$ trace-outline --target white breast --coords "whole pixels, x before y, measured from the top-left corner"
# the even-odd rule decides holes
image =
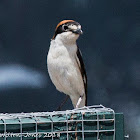
[[[51,43],[47,59],[48,69],[49,74],[51,79],[53,83],[59,91],[60,91],[71,96],[72,95],[73,97],[76,96],[82,95],[84,94],[84,86],[81,74],[78,66],[76,60],[76,54],[77,48],[76,44],[64,44],[61,42],[54,40],[52,40]]]

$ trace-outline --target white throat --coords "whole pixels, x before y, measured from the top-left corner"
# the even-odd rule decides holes
[[[62,33],[57,35],[55,39],[55,41],[60,42],[65,45],[69,45],[76,44],[76,40],[78,39],[79,35],[77,34],[75,34],[71,32],[64,32]]]

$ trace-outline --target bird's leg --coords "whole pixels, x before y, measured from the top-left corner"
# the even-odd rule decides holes
[[[63,101],[56,110],[59,111],[60,111],[64,104],[65,104],[69,97],[67,94],[65,98]]]
[[[83,98],[83,96],[79,96],[81,97],[78,99],[77,105],[76,103],[76,108],[78,108]]]

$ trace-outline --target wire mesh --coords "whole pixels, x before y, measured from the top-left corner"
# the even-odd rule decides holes
[[[70,140],[74,139],[81,140],[86,140],[90,139],[95,140],[115,140],[115,112],[111,108],[107,108],[102,105],[95,105],[93,106],[84,107],[80,108],[71,110],[61,111],[46,112],[28,113],[21,113],[5,114],[1,113],[0,116],[0,139],[6,140],[15,139],[24,140],[30,138],[37,140],[46,139],[57,140],[55,139]]]

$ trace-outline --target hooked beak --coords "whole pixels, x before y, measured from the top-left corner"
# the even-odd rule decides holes
[[[80,34],[78,35],[83,34],[83,31],[81,29],[79,29],[71,31],[76,34]]]

